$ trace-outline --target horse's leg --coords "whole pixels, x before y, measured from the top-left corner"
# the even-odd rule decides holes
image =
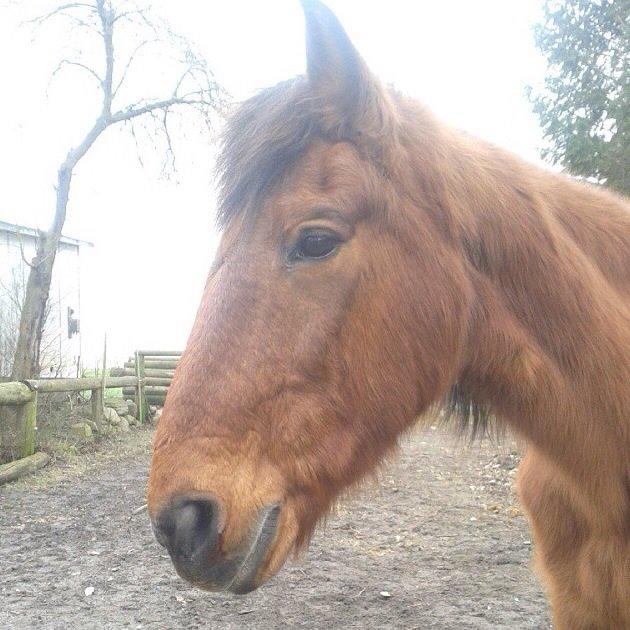
[[[521,501],[530,516],[534,539],[536,564],[548,589],[555,627],[561,630],[611,630],[621,628],[630,629],[630,562],[628,541],[616,537],[595,535],[584,516],[580,513],[558,473],[545,459],[530,448],[519,469],[518,485]]]

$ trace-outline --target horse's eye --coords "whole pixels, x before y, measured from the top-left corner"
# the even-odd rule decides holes
[[[301,233],[289,256],[292,261],[303,260],[311,260],[324,259],[333,253],[344,240],[338,235],[330,231],[319,229],[311,229]]]

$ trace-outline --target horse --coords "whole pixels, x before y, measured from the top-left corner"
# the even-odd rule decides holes
[[[196,318],[157,426],[148,485],[149,513],[158,542],[166,547],[179,575],[202,589],[247,593],[277,573],[290,554],[301,552],[339,495],[358,483],[395,449],[399,437],[442,401],[463,422],[482,431],[491,418],[521,436],[528,446],[517,477],[518,494],[532,525],[536,562],[547,590],[556,627],[568,630],[630,627],[630,214],[628,201],[605,190],[535,166],[499,148],[442,124],[424,106],[384,85],[372,74],[333,13],[319,0],[302,0],[306,23],[307,73],[264,90],[240,105],[227,123],[219,160],[220,202],[216,216],[222,235]]]

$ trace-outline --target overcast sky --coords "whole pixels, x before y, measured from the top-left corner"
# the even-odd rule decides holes
[[[213,230],[214,195],[211,184],[214,147],[197,134],[178,142],[178,173],[174,179],[159,178],[160,162],[151,146],[140,140],[144,166],[140,164],[135,143],[125,130],[109,129],[76,169],[65,233],[95,243],[85,260],[83,271],[87,286],[82,297],[82,325],[84,353],[91,365],[101,349],[103,332],[107,330],[110,355],[119,361],[138,347],[179,348],[184,346],[218,237]],[[525,85],[541,83],[546,65],[533,46],[532,26],[541,16],[543,0],[479,0],[403,1],[329,0],[328,5],[335,11],[373,71],[386,82],[429,105],[442,120],[509,149],[531,161],[537,161],[542,135],[524,93]],[[47,229],[53,217],[55,173],[67,150],[83,135],[99,111],[98,91],[82,71],[67,71],[49,84],[49,77],[60,58],[75,46],[94,54],[84,40],[75,42],[60,21],[39,32],[19,23],[50,8],[51,1],[10,2],[0,5],[0,168],[3,175],[0,190],[0,219]],[[260,89],[304,71],[303,18],[297,0],[212,0],[152,0],[153,11],[167,20],[174,30],[192,40],[205,55],[218,78],[235,100],[243,100]],[[140,62],[136,83],[158,97],[161,89],[160,60],[150,52]],[[132,41],[122,33],[117,44],[122,52]]]

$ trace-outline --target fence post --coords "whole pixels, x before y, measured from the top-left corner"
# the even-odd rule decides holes
[[[106,381],[107,345],[107,334],[105,333],[104,341],[103,360],[102,368],[101,393],[100,400],[101,404],[101,408],[100,417],[102,418],[104,411],[104,401],[106,385]]]
[[[18,414],[21,414],[22,438],[20,448],[20,453],[21,457],[26,457],[34,454],[35,450],[36,423],[37,421],[37,391],[33,391],[31,400],[23,404],[18,410]]]
[[[135,368],[137,381],[136,388],[136,402],[138,413],[138,419],[141,425],[144,423],[146,412],[144,394],[144,378],[145,374],[144,361],[144,355],[140,352],[136,350],[135,357]]]
[[[103,418],[104,394],[104,390],[101,388],[96,388],[91,390],[91,400],[92,418],[94,422],[98,424],[102,422]]]
[[[145,357],[143,353],[139,353],[139,370],[140,388],[143,414],[141,419],[141,423],[144,423],[148,412],[148,407],[146,399],[145,384]]]

